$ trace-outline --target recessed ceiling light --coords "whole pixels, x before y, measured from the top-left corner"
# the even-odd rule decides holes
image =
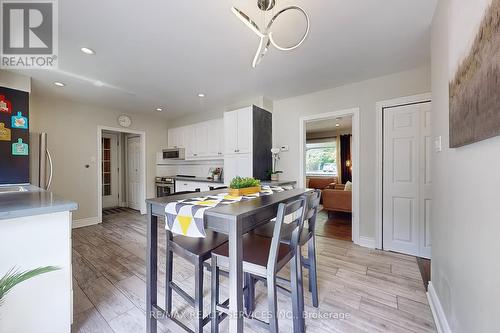
[[[335,126],[337,127],[340,127],[340,124],[338,123],[337,122]]]
[[[82,47],[80,50],[84,53],[88,55],[94,55],[95,53],[95,51],[91,49],[86,47]]]
[[[64,87],[65,85],[65,83],[56,81],[55,83],[54,81],[54,85],[58,86],[59,87]]]
[[[203,98],[206,96],[204,93],[200,93],[199,92],[198,97]]]
[[[159,107],[155,109],[155,110],[159,112],[163,111],[163,108]]]

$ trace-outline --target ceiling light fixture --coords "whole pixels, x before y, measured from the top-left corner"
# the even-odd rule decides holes
[[[309,34],[310,26],[310,20],[305,10],[297,6],[288,6],[278,11],[271,19],[268,23],[264,33],[250,17],[234,6],[231,9],[234,15],[239,18],[242,22],[260,38],[260,43],[252,63],[252,67],[255,68],[260,62],[268,50],[271,44],[279,50],[284,51],[289,51],[298,48],[305,40]],[[276,19],[282,14],[288,11],[292,11],[293,10],[298,11],[304,15],[307,25],[305,33],[297,44],[286,47],[278,45],[273,37],[273,33],[271,31],[272,26]],[[274,8],[275,4],[275,0],[257,0],[257,5],[261,11],[266,12]]]
[[[203,98],[207,96],[203,93],[199,93],[198,96],[198,97]]]
[[[91,49],[86,47],[83,47],[79,50],[82,50],[80,51],[88,55],[94,55],[95,53],[95,51]]]
[[[62,82],[57,81],[53,83],[55,84],[54,85],[58,86],[59,87],[64,87],[66,84]]]
[[[340,124],[338,123],[337,122],[335,126],[337,127],[340,127]]]
[[[163,111],[163,108],[159,107],[155,109],[155,110],[159,112]]]

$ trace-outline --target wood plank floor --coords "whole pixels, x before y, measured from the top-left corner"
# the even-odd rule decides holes
[[[319,309],[312,308],[310,293],[305,294],[307,318],[306,323],[308,332],[436,332],[435,326],[427,300],[416,259],[410,256],[362,248],[350,242],[321,237],[317,237],[318,264],[320,303]],[[135,213],[126,212],[105,216],[102,224],[73,230],[74,317],[73,332],[99,332],[136,333],[145,331],[145,250],[146,238],[145,217]],[[174,257],[174,280],[192,294],[194,281],[192,266],[182,259]],[[279,293],[279,309],[283,316],[280,320],[280,332],[291,332],[291,321],[287,315],[291,310],[291,302],[285,294]],[[163,308],[164,270],[165,259],[164,247],[160,247],[159,260],[159,303]],[[193,312],[179,297],[174,296],[174,308],[177,313],[187,318]],[[266,294],[263,286],[260,282],[257,286],[257,311],[266,311]],[[205,314],[209,309],[210,292],[209,288],[210,272],[205,273]],[[174,323],[167,323],[159,327],[159,332],[183,332]],[[245,322],[245,332],[266,332],[261,328]],[[227,281],[222,277],[221,296],[225,296]],[[163,221],[159,225],[162,245],[164,241]],[[227,321],[221,326],[221,332],[227,332]],[[304,281],[307,287],[307,272]],[[209,325],[204,330],[209,333]]]
[[[316,225],[316,235],[331,238],[348,241],[352,240],[352,213],[336,212],[330,212],[330,215],[326,210],[321,210],[318,214]]]

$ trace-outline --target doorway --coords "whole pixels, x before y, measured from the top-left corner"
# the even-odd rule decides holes
[[[146,214],[145,199],[146,194],[145,147],[145,132],[118,128],[114,128],[99,126],[97,135],[98,149],[98,178],[98,190],[101,195],[98,195],[98,212],[99,223],[102,223],[103,209],[108,216],[111,212],[120,212],[127,208],[138,210],[143,214]]]
[[[297,185],[322,190],[322,210],[318,216],[317,233],[323,236],[352,241],[358,244],[362,243],[359,236],[359,108],[314,115],[301,118],[300,123],[299,181]]]
[[[385,102],[379,108],[380,141],[378,147],[378,151],[380,158],[380,173],[378,182],[380,186],[378,206],[381,220],[377,227],[378,243],[382,249],[430,259],[431,251],[430,224],[431,190],[432,182],[430,168],[432,152],[431,125],[431,106],[430,95],[421,95]]]

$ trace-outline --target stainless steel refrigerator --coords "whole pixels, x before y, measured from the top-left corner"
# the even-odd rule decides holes
[[[30,133],[30,140],[35,148],[31,156],[30,179],[30,183],[46,190],[49,190],[51,186],[53,177],[53,161],[49,149],[47,133]]]

